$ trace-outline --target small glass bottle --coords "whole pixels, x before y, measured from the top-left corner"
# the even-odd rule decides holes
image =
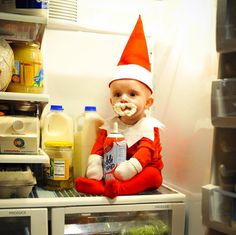
[[[73,188],[73,173],[72,156],[73,158],[72,142],[64,142],[57,141],[53,142],[46,142],[45,145],[45,151],[48,155],[50,159],[50,164],[45,164],[44,167],[44,188],[50,190],[60,190]]]

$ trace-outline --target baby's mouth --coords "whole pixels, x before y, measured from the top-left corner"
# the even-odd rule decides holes
[[[126,106],[122,108],[121,106],[121,109],[122,111],[131,110],[131,108]]]
[[[135,113],[136,113],[137,110],[137,106],[135,104],[131,103],[123,103],[120,102],[116,103],[113,107],[114,111],[120,116],[126,116],[130,117],[131,116]]]

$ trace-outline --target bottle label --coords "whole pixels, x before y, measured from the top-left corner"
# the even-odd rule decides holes
[[[67,158],[51,158],[50,161],[50,168],[48,174],[48,179],[55,180],[68,180],[69,178],[69,159]]]
[[[39,62],[23,62],[16,60],[15,61],[15,70],[12,76],[11,81],[12,83],[16,83],[27,86],[42,87],[43,87],[44,74],[42,66],[43,65]]]
[[[113,178],[113,173],[118,164],[126,160],[126,141],[124,140],[121,141],[113,142],[111,146],[110,147],[112,148],[109,148],[109,146],[105,149],[103,161],[104,175],[105,180],[107,180],[111,178]]]

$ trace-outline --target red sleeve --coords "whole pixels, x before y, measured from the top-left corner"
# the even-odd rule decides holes
[[[140,163],[142,166],[143,167],[147,166],[148,165],[152,165],[159,168],[160,170],[163,166],[163,164],[161,158],[161,150],[162,148],[160,143],[160,139],[159,132],[158,128],[154,128],[154,137],[155,135],[154,141],[151,141],[151,140],[147,138],[143,138],[137,143],[137,147],[136,151],[133,155]]]
[[[106,139],[107,135],[107,131],[103,129],[102,128],[99,132],[97,137],[96,140],[95,145],[94,143],[93,147],[91,151],[91,154],[97,154],[103,157],[104,152],[103,148],[105,139]]]

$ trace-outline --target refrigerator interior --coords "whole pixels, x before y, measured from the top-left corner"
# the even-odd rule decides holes
[[[195,1],[190,3],[185,0],[174,1],[163,1],[161,20],[156,22],[152,39],[153,52],[154,94],[155,101],[151,111],[153,116],[165,124],[166,128],[161,131],[162,151],[164,162],[163,172],[165,183],[187,194],[188,220],[188,234],[196,234],[196,230],[203,232],[201,212],[201,186],[209,183],[211,162],[213,131],[210,116],[210,103],[211,83],[217,76],[217,54],[215,48],[216,1]],[[50,101],[65,104],[65,110],[74,117],[81,113],[85,105],[96,105],[99,113],[105,118],[112,116],[113,112],[109,103],[109,93],[107,86],[109,79],[112,75],[128,37],[124,35],[95,34],[82,32],[69,32],[57,30],[46,29],[42,46],[42,50],[45,60],[46,92],[50,94]],[[87,80],[93,81],[97,85],[91,87]],[[57,39],[63,37],[63,41]]]
[[[209,112],[210,108],[210,99],[211,81],[216,78],[217,69],[214,37],[215,21],[215,1],[209,1],[201,0],[190,3],[186,0],[162,1],[161,16],[153,25],[153,64],[155,80],[155,101],[152,111],[152,115],[164,123],[167,127],[161,133],[165,166],[163,172],[165,182],[183,192],[187,195],[188,234],[198,234],[202,231],[201,216],[201,186],[209,182],[211,158],[211,148],[213,133]],[[45,73],[45,93],[50,94],[50,103],[60,103],[71,116],[75,117],[82,112],[85,105],[96,105],[99,113],[106,118],[113,114],[109,101],[109,95],[107,85],[120,56],[128,37],[127,35],[113,35],[87,32],[58,30],[46,28],[42,43],[42,49]],[[92,86],[89,84],[97,84]]]

